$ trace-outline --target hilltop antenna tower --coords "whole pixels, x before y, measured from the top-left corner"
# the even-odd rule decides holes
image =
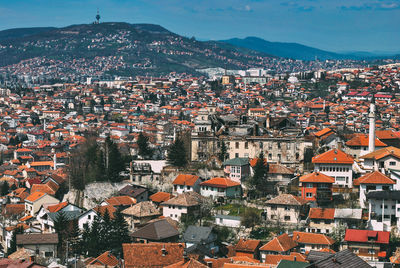
[[[101,17],[99,13],[99,9],[97,9],[97,14],[95,18],[96,18],[95,24],[99,24],[100,23],[100,19]]]

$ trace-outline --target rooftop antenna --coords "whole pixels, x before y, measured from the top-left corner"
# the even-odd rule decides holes
[[[99,24],[100,22],[100,18],[101,18],[99,13],[99,9],[97,9],[97,14],[95,18],[96,18],[96,20],[95,24]]]

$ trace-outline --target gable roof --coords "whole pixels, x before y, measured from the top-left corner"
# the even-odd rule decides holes
[[[329,219],[333,220],[334,218],[335,212],[335,208],[310,208],[309,214],[309,218],[312,219]]]
[[[356,135],[351,139],[346,142],[346,145],[349,146],[360,146],[365,147],[369,146],[369,135],[367,134],[359,134],[361,135]],[[375,140],[375,146],[378,147],[383,147],[387,146],[386,144],[381,141],[377,138]]]
[[[132,233],[131,237],[146,239],[154,241],[157,241],[177,236],[180,234],[177,229],[173,226],[165,219],[161,219],[147,224],[143,227]]]
[[[229,159],[224,162],[223,163],[224,166],[241,166],[248,165],[249,163],[249,158],[242,158],[236,157],[238,158]]]
[[[200,243],[201,241],[209,239],[212,234],[212,228],[210,227],[202,226],[198,226],[190,225],[185,231],[183,235],[183,239],[185,242],[196,243]]]
[[[260,246],[261,242],[260,240],[245,239],[241,238],[236,245],[235,248],[236,251],[244,252],[248,252],[252,253],[256,251],[259,246]]]
[[[162,206],[171,205],[183,206],[187,207],[196,206],[200,205],[203,200],[203,197],[199,194],[195,192],[191,191],[190,191],[178,195],[165,202],[161,203]]]
[[[374,243],[383,244],[389,244],[390,232],[382,231],[363,230],[353,229],[346,229],[345,238],[344,236],[344,241],[351,242],[362,242],[366,243],[369,242],[369,238],[374,238]]]
[[[270,251],[281,252],[285,252],[296,247],[297,247],[298,244],[286,233],[285,233],[281,235],[277,237],[276,237],[260,248],[260,251]]]
[[[26,245],[45,244],[57,244],[58,242],[58,234],[56,233],[47,234],[45,233],[26,233],[24,234],[17,234],[16,238],[17,242],[17,245]]]
[[[283,260],[293,261],[302,262],[307,262],[305,256],[299,253],[295,252],[291,252],[291,254],[289,255],[283,255],[279,254],[277,255],[273,254],[269,254],[265,255],[265,259],[264,263],[267,264],[272,265],[276,265],[282,261]]]
[[[164,267],[178,262],[183,260],[183,254],[185,247],[185,243],[150,243],[146,244],[136,243],[127,244],[122,244],[125,264],[125,267],[129,268],[138,267]]]
[[[219,188],[226,188],[238,186],[242,185],[240,183],[226,178],[216,177],[209,180],[200,183],[201,186],[209,186]]]
[[[182,185],[193,186],[199,178],[199,176],[188,174],[179,174],[175,179],[173,182],[173,184],[178,185]]]
[[[164,202],[170,199],[173,196],[169,193],[163,192],[158,192],[154,194],[153,194],[150,196],[149,197],[150,200],[154,202],[159,203]]]
[[[311,173],[301,176],[299,180],[300,182],[325,183],[334,183],[335,181],[336,180],[332,177],[324,174],[320,172],[316,171],[316,172]]]
[[[285,205],[289,205],[300,206],[306,204],[308,201],[299,197],[289,194],[282,194],[280,195],[267,201],[266,200],[266,204],[272,204]]]
[[[48,194],[41,192],[35,192],[31,194],[26,198],[25,197],[25,201],[34,202],[38,200],[44,196]]]
[[[113,196],[115,197],[110,197],[104,201],[110,205],[115,206],[127,206],[131,205],[136,204],[136,199],[130,196]]]
[[[355,163],[353,157],[338,149],[333,149],[316,156],[312,158],[312,163],[321,163],[340,164],[351,164]]]
[[[356,186],[362,184],[395,184],[395,182],[393,180],[382,173],[378,171],[373,171],[375,172],[368,173],[359,178],[354,180],[352,184]]]
[[[203,268],[207,268],[208,266],[204,264],[203,264],[195,259],[191,258],[188,260],[183,260],[168,266],[165,267],[168,268]]]
[[[365,268],[372,267],[366,262],[362,259],[353,253],[352,253],[350,249],[345,249],[334,254],[328,253],[324,255],[326,256],[321,255],[319,260],[317,260],[313,263],[313,267],[320,268]],[[314,255],[314,251],[310,251],[310,254]]]
[[[155,206],[151,201],[145,201],[143,202],[138,203],[135,205],[130,207],[123,210],[122,213],[126,215],[138,217],[138,218],[145,217],[155,217],[161,215],[161,213]]]
[[[331,245],[335,243],[335,241],[331,238],[323,234],[313,233],[302,232],[294,231],[293,234],[293,240],[298,243],[305,244],[312,244],[327,245]]]
[[[90,262],[88,265],[93,265],[110,266],[115,266],[119,264],[118,260],[110,251],[106,251],[96,258],[91,261]]]
[[[400,159],[400,149],[392,146],[390,146],[388,147],[382,148],[373,152],[366,154],[360,157],[360,158],[365,159],[371,159],[378,160],[388,156],[392,156],[396,158]]]

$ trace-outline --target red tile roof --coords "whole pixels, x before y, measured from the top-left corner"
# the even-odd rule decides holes
[[[331,238],[323,234],[311,233],[302,232],[294,231],[293,234],[293,240],[298,243],[303,244],[312,244],[327,245],[331,245],[335,243],[335,241]]]
[[[361,184],[395,184],[395,182],[393,180],[382,173],[378,171],[373,171],[375,172],[368,173],[359,178],[354,180],[353,183],[353,185],[357,186]]]
[[[389,244],[390,232],[382,231],[363,230],[353,229],[347,229],[345,234],[344,241],[349,242],[359,242],[370,243],[370,241],[374,241],[374,243],[383,244]]]
[[[236,245],[235,248],[236,251],[247,252],[249,252],[254,253],[260,245],[261,241],[260,240],[244,239],[241,238]]]
[[[125,268],[144,267],[163,267],[174,264],[178,262],[183,260],[183,254],[185,247],[185,243],[150,243],[146,244],[136,243],[127,244],[123,243],[123,252],[125,264]]]
[[[24,200],[27,201],[34,202],[41,198],[45,195],[46,195],[46,193],[40,192],[35,192],[31,194]]]
[[[136,204],[136,199],[132,197],[128,196],[113,196],[115,197],[111,197],[105,200],[109,205],[116,206],[127,206]]]
[[[105,252],[96,258],[92,260],[89,264],[90,265],[97,265],[105,267],[113,267],[118,265],[118,259],[109,251],[107,251]]]
[[[260,251],[270,251],[281,252],[285,252],[294,248],[298,245],[287,233],[285,233],[281,235],[268,242],[267,244],[263,245],[260,249]]]
[[[309,214],[309,218],[312,219],[329,219],[333,220],[334,218],[335,209],[333,208],[310,208]]]
[[[293,252],[289,255],[275,255],[267,254],[265,257],[265,264],[273,265],[277,265],[281,260],[286,260],[302,262],[307,262],[305,256],[301,254],[296,252]]]
[[[343,164],[352,164],[354,163],[354,159],[349,155],[342,151],[338,149],[333,149],[326,152],[316,156],[312,158],[312,163],[327,163],[334,164],[332,163]]]
[[[353,138],[346,142],[346,145],[349,146],[361,146],[365,147],[369,145],[369,135],[367,134],[361,134],[353,137]],[[375,146],[378,147],[383,147],[388,146],[377,138],[375,140]]]
[[[334,183],[335,181],[335,179],[334,178],[324,174],[320,172],[312,172],[314,173],[306,174],[299,178],[300,182],[305,182],[322,183]]]
[[[149,197],[150,200],[154,202],[159,203],[164,202],[169,200],[172,196],[170,193],[162,192],[158,192],[154,194]]]
[[[193,186],[199,178],[199,176],[188,174],[179,174],[175,179],[172,184],[181,185]]]
[[[386,147],[375,151],[362,156],[359,158],[368,159],[373,159],[378,160],[390,155],[400,159],[400,149],[392,146],[388,147]]]
[[[226,178],[215,177],[200,184],[202,186],[208,186],[220,188],[225,188],[237,186],[241,185],[240,183]]]

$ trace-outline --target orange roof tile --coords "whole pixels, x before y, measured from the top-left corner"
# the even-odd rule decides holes
[[[225,178],[216,177],[214,178],[213,178],[204,182],[200,183],[201,186],[208,186],[220,188],[225,188],[237,186],[241,185],[241,184],[232,180]]]
[[[265,257],[265,264],[273,265],[277,265],[281,260],[286,260],[302,262],[307,262],[305,256],[301,254],[296,252],[293,252],[289,255],[275,255],[267,254]]]
[[[179,174],[175,179],[173,182],[173,184],[178,185],[182,185],[193,186],[199,178],[199,176],[188,174]]]
[[[25,199],[25,201],[34,202],[41,198],[45,195],[46,195],[46,193],[40,192],[35,192],[31,194]]]
[[[395,182],[393,180],[382,173],[378,171],[373,171],[375,172],[368,173],[357,179],[353,181],[353,185],[357,186],[361,184],[395,184]]]
[[[172,196],[170,193],[162,192],[158,192],[154,194],[149,197],[150,200],[154,202],[159,203],[164,202],[169,200]]]
[[[365,147],[369,145],[369,135],[367,134],[360,134],[362,135],[357,135],[348,141],[346,143],[347,146],[361,146]],[[375,140],[375,146],[378,147],[383,147],[388,146],[377,138]]]
[[[343,164],[352,164],[354,163],[354,159],[349,155],[342,151],[338,149],[333,149],[326,152],[316,156],[312,158],[312,163],[327,163],[334,164],[332,163]]]
[[[109,251],[107,251],[105,252],[96,258],[92,260],[89,264],[90,265],[98,265],[104,267],[110,267],[117,266],[119,262],[117,258]]]
[[[310,208],[309,214],[309,218],[312,219],[334,219],[335,208]]]
[[[323,234],[314,233],[310,233],[294,231],[293,234],[293,240],[298,243],[303,244],[312,244],[327,245],[331,245],[335,243],[335,241],[331,238]]]
[[[392,146],[387,147],[383,148],[367,154],[360,157],[360,158],[365,159],[373,159],[378,160],[383,158],[387,156],[393,156],[399,159],[400,159],[400,149]]]
[[[307,174],[300,177],[300,182],[306,182],[323,183],[334,183],[335,181],[335,179],[334,178],[324,174],[320,172],[312,172],[314,173]]]
[[[281,252],[285,252],[297,246],[297,244],[287,233],[283,233],[285,234],[280,235],[261,247],[259,251],[270,251]]]

